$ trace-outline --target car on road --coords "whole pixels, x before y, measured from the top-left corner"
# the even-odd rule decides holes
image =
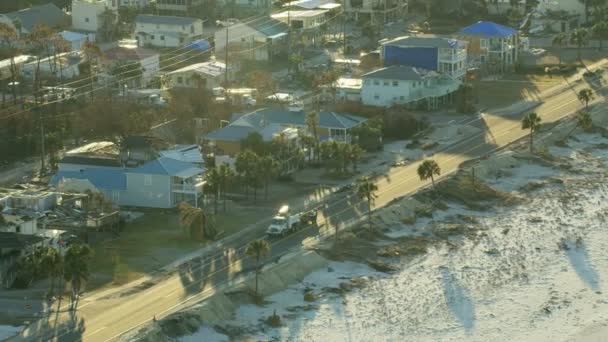
[[[291,215],[289,206],[283,205],[279,210],[276,216],[274,216],[266,232],[266,233],[269,238],[274,237],[281,237],[302,227],[312,224],[316,224],[317,216],[317,210],[315,209],[303,212],[292,214]]]

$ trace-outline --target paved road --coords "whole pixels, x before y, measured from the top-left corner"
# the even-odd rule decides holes
[[[219,284],[236,281],[253,267],[248,260],[240,261],[238,256],[242,254],[242,246],[261,235],[267,223],[263,222],[222,246],[224,251],[212,256],[208,255],[181,267],[177,273],[146,289],[122,297],[84,298],[77,313],[67,312],[49,315],[49,319],[42,319],[28,328],[18,339],[43,341],[54,339],[62,341],[84,340],[89,341],[103,341],[114,340],[123,333],[150,321],[153,316],[161,317],[188,303],[193,303],[211,295]],[[498,147],[503,146],[524,137],[528,133],[520,129],[521,113],[497,112],[483,114],[471,123],[483,128],[483,133],[470,137],[433,156],[445,175],[455,172],[462,162],[485,155]],[[273,243],[273,253],[268,262],[273,262],[278,255],[293,247],[301,244],[303,240],[319,233],[331,234],[335,226],[344,225],[365,215],[365,205],[348,192],[332,194],[326,201],[319,221],[322,226],[308,228]],[[378,197],[375,206],[380,207],[399,197],[412,193],[429,184],[419,180],[416,171],[419,162],[393,169],[379,181]],[[543,118],[543,122],[553,122],[583,107],[573,91],[568,90],[548,99],[534,110]],[[575,90],[589,85],[577,84]],[[599,95],[597,101],[604,101]]]

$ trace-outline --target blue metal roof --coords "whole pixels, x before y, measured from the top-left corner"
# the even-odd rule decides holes
[[[269,108],[261,109],[242,115],[227,126],[209,133],[203,138],[211,140],[239,141],[247,137],[250,133],[255,132],[260,133],[266,126],[274,124],[275,125],[307,127],[306,120],[306,113],[303,111],[291,111],[283,109]],[[366,121],[368,119],[345,113],[327,112],[319,112],[319,128],[350,129]]]
[[[148,162],[138,167],[128,170],[129,173],[144,174],[171,175],[169,176],[186,176],[188,177],[202,172],[203,170],[195,166],[194,164],[178,160],[166,157],[161,157]]]
[[[99,189],[114,190],[126,190],[126,175],[124,169],[103,169],[101,168],[97,169],[87,169],[80,171],[60,171],[52,177],[50,184],[56,186],[64,179],[74,179],[87,180],[97,188]]]
[[[460,32],[460,34],[469,35],[477,35],[491,37],[508,37],[518,32],[515,29],[505,26],[491,22],[485,21],[479,21],[479,22],[464,28]]]

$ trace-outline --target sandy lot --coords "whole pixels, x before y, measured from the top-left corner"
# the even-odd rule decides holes
[[[452,203],[447,210],[435,212],[434,216],[411,224],[394,225],[387,235],[397,237],[429,230],[438,225],[447,224],[458,214],[475,217],[473,234],[449,236],[445,242],[432,245],[424,255],[413,258],[386,258],[398,270],[392,274],[377,272],[365,265],[351,262],[333,262],[329,268],[312,273],[301,284],[269,297],[266,306],[243,305],[239,308],[234,319],[224,324],[239,328],[241,339],[297,341],[575,341],[602,340],[608,320],[608,301],[603,294],[608,274],[608,238],[606,228],[608,187],[605,183],[608,139],[598,134],[579,134],[564,147],[552,147],[547,151],[560,160],[552,165],[516,158],[518,163],[500,173],[488,172],[483,180],[496,188],[511,192],[525,199],[518,204],[495,206],[482,211],[474,211]],[[326,290],[348,279],[365,277],[365,286],[339,295]],[[207,341],[226,340],[226,335],[209,335],[209,326],[195,335],[181,338],[190,341],[203,338]],[[261,321],[275,311],[282,317],[283,327],[271,328]],[[304,289],[313,290],[319,296],[312,302],[303,301]]]

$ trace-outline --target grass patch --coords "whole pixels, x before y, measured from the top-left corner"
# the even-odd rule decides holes
[[[412,225],[416,223],[417,217],[414,215],[410,216],[408,216],[402,219],[402,222],[403,224]]]
[[[415,208],[414,212],[416,216],[417,217],[421,217],[432,218],[433,216],[433,208],[431,207],[425,206],[421,206]]]
[[[118,238],[93,246],[95,252],[90,266],[93,274],[88,285],[89,290],[110,285],[119,285],[134,281],[209,243],[191,240],[179,224],[179,214],[175,211],[149,211],[140,219],[125,226]],[[272,214],[273,209],[254,207],[236,207],[229,209],[227,213],[219,212],[215,219],[217,229],[222,232],[222,238],[240,231],[247,226],[259,220]]]
[[[497,190],[478,180],[472,181],[472,179],[463,173],[456,176],[439,183],[437,186],[437,192],[445,198],[462,202],[464,204],[470,208],[477,209],[483,209],[487,206],[480,204],[480,202],[493,201],[502,201],[508,203],[513,203],[519,198],[506,192]]]

